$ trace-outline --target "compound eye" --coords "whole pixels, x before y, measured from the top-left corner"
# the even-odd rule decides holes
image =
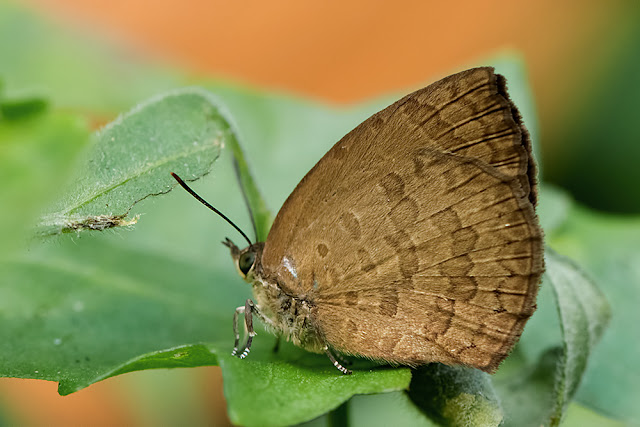
[[[238,266],[241,272],[245,275],[247,274],[253,265],[255,260],[255,252],[250,251],[241,255],[238,261]]]

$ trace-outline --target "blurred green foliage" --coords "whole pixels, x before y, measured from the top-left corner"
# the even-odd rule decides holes
[[[548,240],[557,251],[570,256],[584,267],[588,274],[600,283],[600,289],[612,306],[613,311],[610,325],[589,361],[589,369],[577,396],[580,402],[602,413],[632,420],[640,420],[640,408],[637,404],[640,399],[640,372],[637,368],[640,342],[636,337],[640,314],[636,308],[640,302],[640,217],[634,218],[602,214],[574,204],[569,213],[570,220]]]
[[[640,127],[637,122],[640,109],[640,23],[640,9],[637,2],[621,2],[616,5],[618,9],[615,32],[598,37],[597,43],[605,42],[609,45],[607,57],[598,58],[595,69],[585,69],[584,74],[576,77],[585,84],[582,91],[575,99],[566,99],[567,107],[573,109],[569,119],[551,134],[545,144],[552,155],[547,160],[548,174],[547,178],[569,190],[579,201],[599,210],[623,213],[640,213],[640,167]]]
[[[0,33],[19,43],[0,43],[0,73],[5,84],[0,122],[0,176],[6,184],[0,194],[3,260],[0,264],[0,319],[6,327],[0,330],[0,375],[60,381],[60,393],[67,394],[105,378],[139,369],[220,364],[225,376],[225,392],[233,422],[259,425],[266,413],[273,425],[309,420],[335,407],[355,393],[372,393],[406,389],[410,380],[408,369],[373,368],[362,361],[353,377],[340,377],[325,359],[286,344],[278,355],[270,353],[275,339],[260,332],[250,358],[241,362],[229,356],[231,341],[230,322],[234,308],[250,296],[250,290],[236,275],[225,248],[218,244],[224,234],[233,232],[184,193],[173,192],[162,198],[148,198],[134,206],[129,215],[144,214],[133,232],[82,233],[28,241],[28,229],[69,177],[77,156],[88,140],[86,118],[115,114],[156,93],[187,83],[185,78],[156,66],[125,61],[120,54],[75,39],[13,6],[0,4]],[[640,418],[637,406],[639,380],[634,367],[638,344],[630,325],[638,324],[640,269],[640,220],[626,220],[586,211],[560,191],[544,187],[540,212],[549,243],[559,252],[575,258],[598,282],[615,310],[610,329],[599,346],[585,336],[584,327],[597,338],[605,319],[588,320],[605,304],[583,272],[553,255],[552,268],[574,276],[558,283],[574,285],[595,296],[591,304],[575,306],[560,298],[560,312],[556,311],[552,289],[558,290],[553,276],[543,284],[537,310],[516,349],[494,378],[437,366],[414,377],[411,391],[425,387],[416,406],[401,392],[355,397],[343,408],[352,424],[368,423],[377,412],[377,423],[385,419],[432,426],[417,407],[440,423],[458,425],[470,416],[495,424],[504,417],[506,425],[538,425],[559,418],[581,379],[588,351],[594,351],[577,395],[581,406],[569,406],[583,422],[598,425],[607,421],[602,415],[628,420]],[[288,97],[262,93],[218,82],[201,81],[228,109],[223,114],[247,151],[245,158],[233,137],[211,174],[193,185],[195,189],[248,230],[250,225],[232,169],[232,153],[239,161],[242,181],[254,210],[268,223],[267,204],[279,207],[294,186],[334,142],[382,105],[384,101],[342,110]],[[532,103],[518,61],[492,61],[509,80],[510,88],[528,123],[534,123]],[[124,143],[137,144],[149,134],[130,132],[124,120],[109,127],[122,127]],[[446,390],[431,385],[452,375],[465,380],[441,382]],[[175,137],[189,136],[193,129],[177,127]],[[113,161],[107,148],[96,162]],[[566,310],[580,309],[567,319]],[[162,188],[169,184],[153,179]]]
[[[150,67],[142,61],[134,53],[115,50],[103,43],[99,49],[83,36],[65,31],[27,10],[16,2],[1,1],[0,6],[0,77],[4,82],[4,92],[9,99],[31,99],[35,97],[48,100],[55,108],[109,116],[120,111],[125,111],[137,102],[152,96],[160,91],[165,91],[184,84],[184,78],[162,67]]]
[[[19,99],[6,100],[0,93],[0,106],[3,112],[10,112],[0,116],[0,180],[3,184],[0,188],[0,237],[0,255],[4,256],[24,247],[31,229],[36,222],[44,206],[54,200],[60,189],[68,179],[68,174],[78,153],[89,140],[89,132],[84,119],[67,113],[48,110],[45,101],[29,99],[23,101]]]

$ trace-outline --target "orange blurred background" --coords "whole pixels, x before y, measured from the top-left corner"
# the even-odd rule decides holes
[[[392,3],[360,0],[343,1],[301,2],[288,0],[236,2],[204,0],[177,1],[121,0],[84,2],[79,0],[28,0],[32,7],[63,25],[72,25],[84,31],[112,38],[116,43],[127,44],[195,73],[223,77],[264,87],[281,89],[333,102],[354,102],[426,83],[429,79],[457,70],[507,48],[522,53],[527,63],[534,91],[540,106],[541,121],[552,127],[562,121],[561,112],[566,99],[582,92],[581,85],[604,67],[604,59],[610,49],[601,35],[607,34],[607,39],[625,30],[618,19],[606,19],[607,15],[621,14],[614,2],[586,1],[553,2],[549,0],[521,2],[499,0],[444,2],[399,0]]]
[[[559,164],[566,160],[562,138],[564,125],[575,120],[595,83],[608,73],[620,43],[635,24],[624,2],[587,0],[562,2],[547,0],[521,2],[501,0],[442,2],[397,0],[391,3],[367,0],[310,2],[289,0],[268,1],[170,0],[112,0],[108,1],[54,0],[30,0],[25,2],[32,10],[63,27],[71,27],[80,34],[108,40],[156,61],[160,60],[194,75],[222,77],[260,87],[283,90],[334,103],[351,103],[416,86],[468,66],[506,49],[520,52],[526,63],[538,110],[543,155],[551,177],[561,177]],[[149,373],[135,373],[101,382],[68,397],[58,397],[55,384],[28,380],[0,379],[0,399],[18,423],[29,425],[107,425],[144,424],[130,406],[131,392],[122,392],[131,383],[128,378]],[[208,424],[226,425],[218,368],[197,368],[179,374],[197,381],[203,401],[211,409],[205,419]]]

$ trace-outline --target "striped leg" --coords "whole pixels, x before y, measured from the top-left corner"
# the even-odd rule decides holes
[[[326,354],[337,369],[340,370],[343,374],[348,375],[352,374],[352,371],[342,366],[336,359],[329,349],[327,345],[326,347],[325,345],[324,350]]]
[[[243,359],[249,354],[253,338],[256,334],[253,327],[253,312],[256,311],[255,306],[252,300],[248,299],[245,303],[245,313],[244,318],[245,322],[246,330],[248,334],[247,342],[245,343],[243,352],[238,356],[241,359]]]
[[[245,306],[237,307],[234,316],[234,331],[235,339],[234,348],[231,354],[240,358],[243,359],[249,354],[253,338],[256,334],[253,327],[253,317],[254,311],[257,315],[257,309],[252,300],[246,299]],[[240,351],[238,348],[240,338],[238,328],[238,314],[244,313],[244,317],[245,325],[248,337],[246,342]]]
[[[353,364],[353,363],[351,360],[347,359],[340,354],[339,353],[335,353],[334,356],[341,364],[345,366],[349,366]]]
[[[245,306],[241,306],[236,308],[234,315],[233,322],[233,329],[235,338],[234,347],[232,352],[232,356],[236,356],[240,339],[240,337],[238,329],[238,315],[240,314],[244,314],[245,312]]]
[[[249,354],[253,338],[256,334],[253,325],[253,315],[255,315],[264,323],[273,330],[277,330],[276,326],[271,319],[265,316],[260,309],[251,299],[247,299],[244,306],[237,307],[234,314],[234,325],[233,327],[235,339],[234,348],[231,355],[244,359]],[[241,349],[238,348],[240,340],[240,335],[238,329],[238,314],[244,314],[244,319],[246,331],[248,336],[247,341]]]

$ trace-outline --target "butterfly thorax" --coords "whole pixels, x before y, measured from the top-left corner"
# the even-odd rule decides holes
[[[255,301],[263,315],[268,319],[265,323],[276,333],[281,334],[288,340],[299,346],[311,351],[322,352],[323,345],[317,332],[311,321],[312,306],[308,300],[289,295],[283,291],[277,283],[270,282],[264,278],[254,277],[252,284]]]
[[[323,352],[324,343],[317,329],[312,322],[313,303],[303,295],[293,295],[285,290],[283,285],[276,279],[266,276],[262,268],[261,259],[263,244],[253,244],[251,249],[256,252],[254,265],[244,278],[253,287],[254,300],[266,327],[276,334],[281,335],[294,344],[312,352]]]

